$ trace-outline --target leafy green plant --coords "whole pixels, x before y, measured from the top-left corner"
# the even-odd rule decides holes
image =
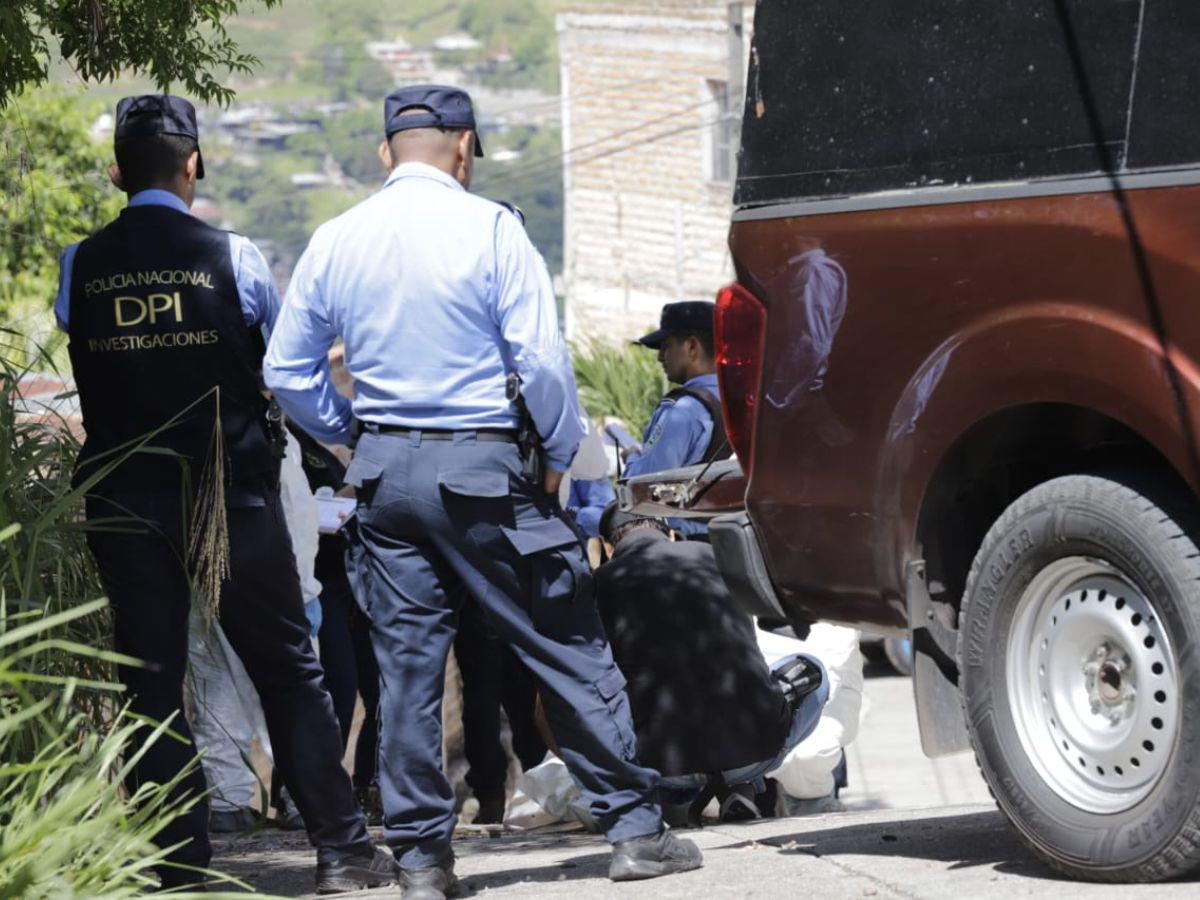
[[[55,673],[72,662],[110,664],[119,660],[115,654],[60,637],[74,625],[103,611],[107,601],[97,600],[49,616],[35,609],[11,610],[6,599],[0,597],[0,897],[122,897],[139,895],[157,884],[152,867],[161,864],[170,848],[156,848],[152,839],[164,824],[190,807],[197,799],[171,801],[169,794],[186,772],[167,784],[146,783],[132,796],[121,787],[123,777],[139,756],[125,753],[135,731],[144,725],[120,708],[101,729],[74,702],[80,690],[114,692],[118,685]],[[164,737],[170,722],[157,725],[138,753]],[[0,537],[7,544],[21,529],[14,523]]]
[[[653,351],[626,345],[618,345],[592,337],[580,345],[573,345],[572,350],[576,380],[582,403],[593,418],[611,416],[621,419],[635,437],[642,434],[655,407],[667,389],[667,382]]]

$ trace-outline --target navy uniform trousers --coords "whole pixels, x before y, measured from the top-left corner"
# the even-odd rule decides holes
[[[455,821],[454,798],[442,766],[442,700],[446,659],[457,629],[456,588],[463,584],[485,612],[499,638],[511,646],[538,682],[547,718],[565,760],[610,841],[655,833],[660,829],[661,813],[654,798],[659,774],[638,764],[624,677],[615,665],[596,608],[593,582],[581,540],[557,502],[523,478],[515,444],[477,441],[475,432],[456,432],[451,440],[422,440],[420,433],[366,433],[360,439],[345,480],[358,489],[358,511],[348,524],[350,575],[357,597],[372,624],[372,638],[382,678],[380,776],[386,839],[405,869],[436,865],[449,849]]]
[[[323,860],[372,851],[363,818],[354,800],[348,775],[341,765],[342,746],[331,701],[322,684],[323,673],[309,640],[295,560],[277,492],[266,489],[229,507],[230,574],[220,598],[219,620],[228,640],[241,659],[260,697],[277,767],[309,829],[309,836]],[[145,782],[167,783],[196,756],[189,728],[182,714],[182,694],[188,655],[189,584],[181,561],[185,559],[184,510],[179,494],[148,492],[88,499],[89,544],[112,605],[116,651],[145,661],[146,667],[121,666],[118,675],[132,697],[132,710],[159,722],[178,712],[170,727],[184,739],[163,735],[152,745],[130,775],[130,791]],[[173,862],[204,866],[210,859],[207,800],[203,800],[156,837],[159,846],[188,841],[170,857]],[[204,795],[206,782],[197,764],[175,794]],[[102,520],[116,518],[124,520],[104,527]]]

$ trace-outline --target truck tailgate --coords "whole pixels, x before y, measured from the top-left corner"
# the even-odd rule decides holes
[[[640,515],[679,518],[709,518],[743,509],[746,484],[744,474],[736,458],[714,462],[631,477],[618,482],[617,490],[621,508]]]

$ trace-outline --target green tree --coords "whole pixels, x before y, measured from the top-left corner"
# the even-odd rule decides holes
[[[51,61],[57,53],[83,81],[107,82],[126,72],[149,76],[163,92],[178,84],[199,100],[228,103],[234,92],[217,81],[219,72],[249,74],[259,60],[239,50],[222,23],[245,5],[244,0],[30,0],[6,0],[0,7],[0,108],[5,106],[26,88],[44,83],[49,77]],[[257,0],[266,7],[276,6],[282,0]]]
[[[526,231],[545,259],[550,272],[556,273],[562,270],[563,230],[563,186],[561,156],[561,130],[557,127],[511,129],[508,133],[489,138],[485,147],[490,151],[502,145],[507,149],[519,151],[522,155],[515,161],[498,162],[486,157],[478,161],[472,190],[490,199],[514,203],[522,209],[526,218]]]
[[[88,128],[104,108],[98,103],[89,103],[68,90],[49,88],[15,97],[0,114],[0,262],[0,322],[15,327],[36,339],[51,335],[49,311],[57,290],[59,254],[65,246],[90,234],[116,216],[123,203],[120,194],[109,182],[105,171],[110,160],[109,149],[92,141]]]
[[[378,155],[378,145],[383,137],[380,103],[376,102],[370,106],[357,108],[324,118],[320,131],[301,134],[288,138],[287,147],[289,151],[301,154],[312,161],[313,166],[319,166],[327,153],[334,158],[346,176],[367,185],[379,185],[386,176]],[[382,97],[387,91],[372,96]]]

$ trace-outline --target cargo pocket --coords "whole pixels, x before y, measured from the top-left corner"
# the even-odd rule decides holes
[[[578,536],[572,528],[556,516],[519,522],[516,528],[502,526],[502,532],[519,555],[529,560],[531,583],[531,613],[539,627],[553,625],[555,610],[574,610],[576,601],[592,594],[592,576]]]
[[[505,550],[504,541],[497,529],[514,520],[508,472],[491,468],[453,468],[439,471],[437,477],[443,509],[455,528],[482,553],[492,556]]]
[[[625,760],[632,761],[636,756],[636,739],[627,695],[623,692],[626,686],[626,679],[614,664],[593,684],[606,708],[617,743],[616,749]]]
[[[498,498],[510,496],[510,476],[507,471],[491,469],[449,469],[438,472],[437,479],[439,486],[452,493],[463,497],[486,498]]]

